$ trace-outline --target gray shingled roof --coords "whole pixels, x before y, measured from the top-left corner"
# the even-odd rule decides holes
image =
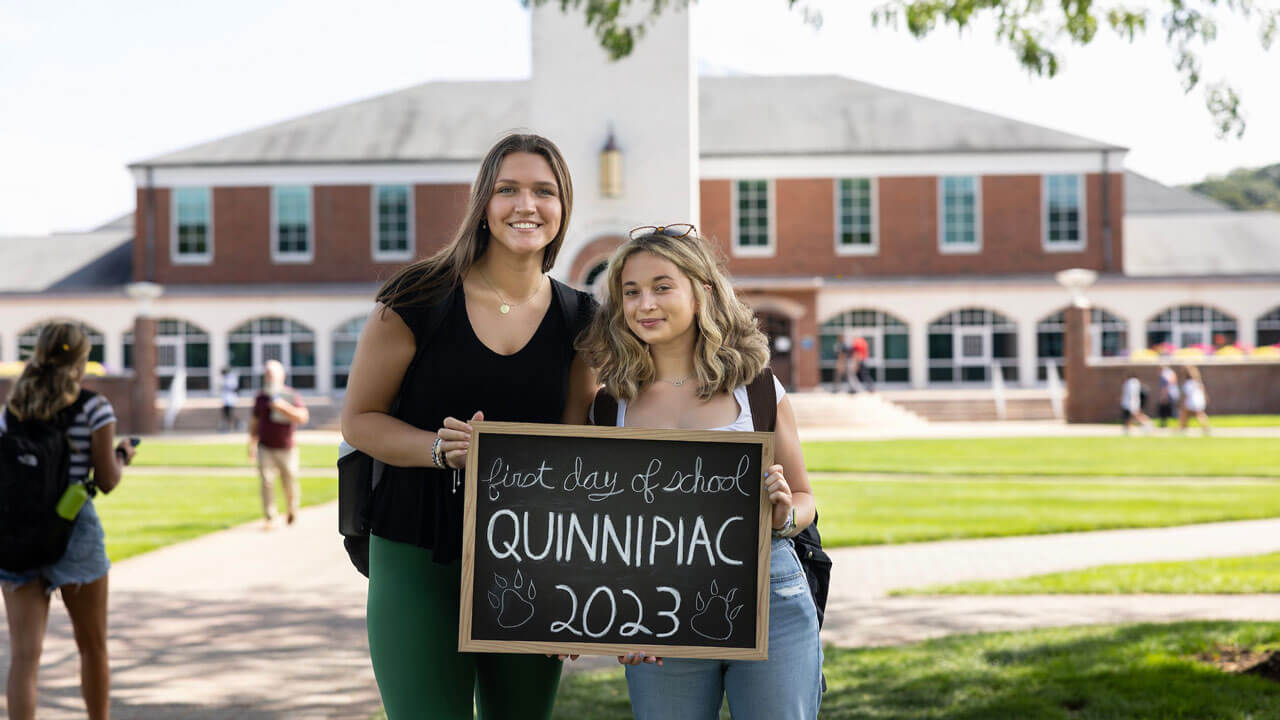
[[[1244,212],[1215,212],[1204,213],[1177,212],[1157,215],[1129,215],[1124,220],[1124,266],[1126,275],[1143,276],[1280,275],[1280,213],[1266,211]]]
[[[971,109],[838,76],[706,77],[700,80],[700,139],[702,156],[873,153],[1048,151],[1092,151],[1117,148],[1100,142]],[[286,163],[478,160],[501,133],[529,124],[529,85],[525,81],[429,83],[330,109],[140,161],[134,165],[275,164]]]
[[[40,236],[0,237],[0,293],[89,292],[118,288],[131,281],[132,269],[132,227],[125,229],[83,233],[71,233]]]
[[[1132,171],[1126,171],[1125,190],[1125,210],[1127,214],[1231,212],[1232,209],[1214,199],[1188,189],[1166,186],[1152,179]]]

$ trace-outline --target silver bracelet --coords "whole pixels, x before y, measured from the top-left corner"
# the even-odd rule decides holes
[[[447,467],[443,453],[441,449],[443,440],[438,434],[432,447],[431,453],[433,464],[439,469],[447,469]]]

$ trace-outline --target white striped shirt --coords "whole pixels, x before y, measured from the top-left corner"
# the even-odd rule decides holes
[[[72,450],[70,458],[70,478],[72,482],[82,482],[87,478],[92,467],[92,459],[90,449],[92,432],[117,421],[112,406],[105,396],[82,389],[81,393],[89,395],[88,399],[82,404],[68,429],[68,437]],[[6,430],[4,412],[0,412],[0,435]]]

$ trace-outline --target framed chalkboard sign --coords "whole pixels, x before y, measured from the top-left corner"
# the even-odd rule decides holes
[[[491,422],[475,422],[466,474],[459,651],[614,655],[636,650],[667,657],[766,659],[768,648],[770,505],[762,487],[762,469],[772,464],[772,433],[665,430]]]

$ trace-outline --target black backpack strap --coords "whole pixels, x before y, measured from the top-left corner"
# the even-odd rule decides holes
[[[618,401],[602,387],[597,391],[591,407],[591,417],[593,425],[611,427],[616,426],[618,407]]]
[[[774,377],[770,368],[765,367],[746,387],[755,432],[771,432],[775,430],[777,410],[777,397],[774,385]]]
[[[598,304],[592,296],[587,293],[577,290],[552,278],[552,287],[559,304],[565,325],[575,339],[586,328],[596,311]]]

